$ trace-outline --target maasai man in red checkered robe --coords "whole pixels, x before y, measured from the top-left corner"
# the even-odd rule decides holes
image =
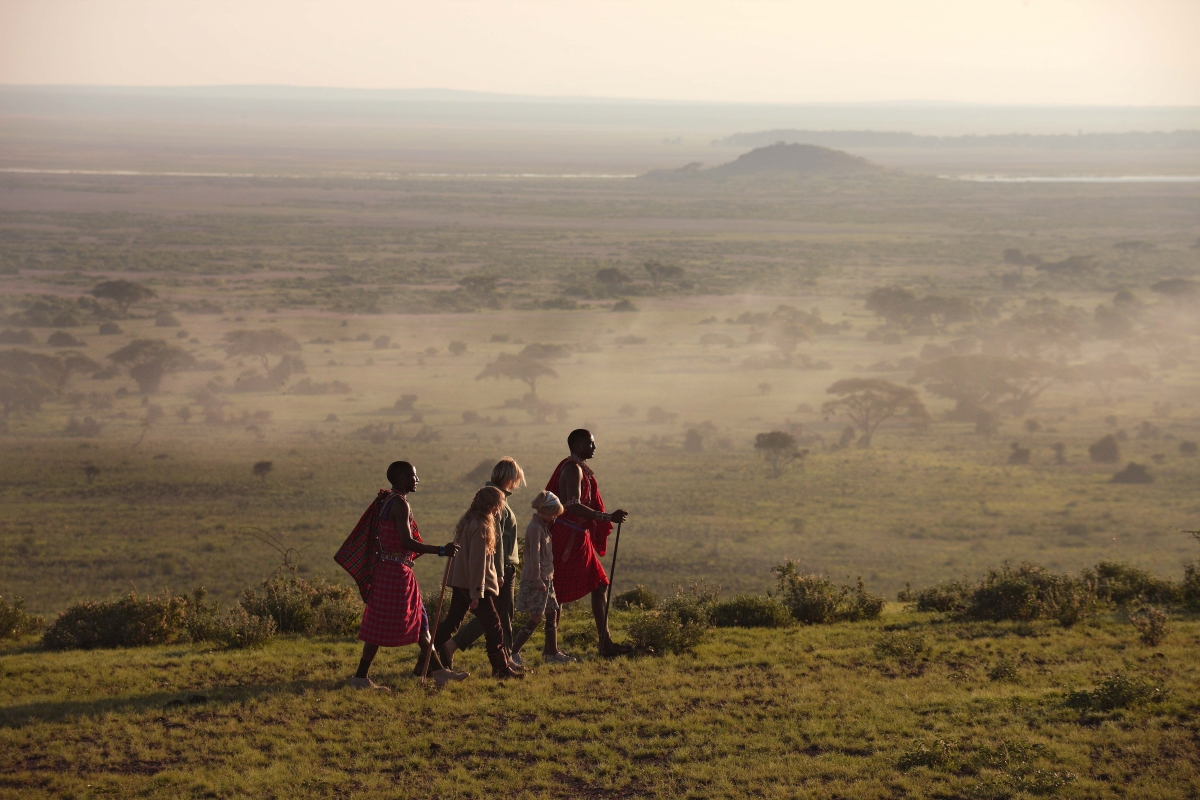
[[[630,647],[613,643],[607,624],[605,595],[609,580],[598,558],[606,553],[607,540],[614,523],[622,523],[627,517],[627,512],[621,509],[608,513],[601,497],[595,475],[585,462],[596,453],[595,439],[589,431],[580,428],[569,435],[568,440],[571,456],[558,464],[545,489],[557,493],[566,510],[556,521],[551,529],[554,554],[554,586],[559,603],[572,602],[589,594],[597,628],[600,653],[607,656],[629,653]]]
[[[387,477],[393,488],[382,492],[334,559],[348,568],[359,585],[366,605],[358,637],[364,644],[358,671],[349,683],[359,688],[381,689],[368,678],[368,671],[379,647],[396,647],[420,642],[424,658],[418,660],[417,674],[424,674],[426,659],[432,658],[432,676],[438,684],[467,677],[466,673],[457,673],[442,669],[432,652],[430,626],[412,567],[414,560],[422,554],[434,554],[452,558],[459,546],[452,542],[440,547],[423,543],[406,497],[420,484],[415,468],[408,462],[398,461],[388,466]]]

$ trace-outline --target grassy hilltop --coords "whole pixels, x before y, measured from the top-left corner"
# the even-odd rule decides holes
[[[1195,797],[1200,790],[1199,668],[1192,656],[1200,642],[1200,622],[1177,619],[1164,645],[1139,645],[1129,624],[1115,616],[1065,630],[1054,623],[967,623],[891,607],[879,622],[764,630],[719,629],[693,655],[593,660],[559,669],[540,667],[522,683],[494,683],[478,647],[459,656],[475,677],[442,690],[420,689],[409,675],[415,650],[385,651],[377,661],[375,679],[394,688],[392,694],[365,694],[344,686],[359,652],[351,640],[274,640],[262,651],[211,652],[200,645],[50,654],[11,644],[0,658],[0,797],[481,797],[684,797],[1025,798]],[[564,620],[567,643],[585,640],[591,616],[575,611]],[[526,653],[540,653],[540,635]]]

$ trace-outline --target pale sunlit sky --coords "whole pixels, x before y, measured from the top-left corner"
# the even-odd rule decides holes
[[[159,86],[265,84],[330,87],[463,89],[503,93],[710,101],[803,102],[941,101],[1008,104],[1200,105],[1200,0],[777,0],[559,0],[370,0],[331,2],[289,0],[0,0],[0,84],[67,84]]]

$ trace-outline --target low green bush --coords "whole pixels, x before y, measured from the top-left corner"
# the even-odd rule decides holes
[[[633,645],[640,650],[659,656],[668,652],[681,654],[693,651],[703,639],[708,629],[708,625],[700,621],[683,622],[676,616],[666,610],[636,611],[627,628],[628,636]]]
[[[1193,611],[1200,611],[1200,561],[1185,565],[1185,574],[1180,586],[1180,599],[1185,607]]]
[[[17,596],[10,602],[0,595],[0,639],[18,639],[24,636],[43,630],[45,626],[45,619],[38,615],[31,615],[24,610],[24,600]]]
[[[275,633],[274,619],[250,613],[239,604],[222,618],[219,605],[205,603],[206,593],[202,587],[189,595],[164,594],[160,596],[130,594],[113,601],[85,601],[71,606],[56,619],[43,635],[42,646],[56,650],[147,646],[151,645],[207,641],[230,647],[260,646]]]
[[[1089,690],[1078,690],[1070,692],[1066,698],[1066,704],[1071,707],[1096,711],[1106,711],[1164,701],[1167,697],[1167,692],[1162,683],[1138,676],[1131,676],[1121,671],[1116,671],[1103,679],[1096,688]]]
[[[840,621],[859,621],[879,618],[882,612],[884,601],[883,597],[869,593],[860,579],[854,587],[844,585],[838,586],[823,575],[802,573],[794,561],[789,560],[772,569],[777,577],[780,601],[787,607],[794,618],[804,624],[822,624]]]
[[[923,612],[940,612],[963,613],[968,607],[973,588],[967,581],[948,581],[919,591],[914,596],[916,610]]]
[[[355,632],[361,620],[363,606],[353,587],[321,581],[310,583],[296,574],[294,570],[282,568],[256,588],[244,589],[240,603],[250,615],[272,619],[279,633],[319,633],[331,635],[348,635]]]
[[[140,595],[131,593],[115,601],[85,601],[69,607],[49,626],[43,637],[43,646],[49,649],[91,649],[99,647],[130,647],[190,641],[186,613],[189,597],[165,593],[161,596]]]
[[[883,637],[875,644],[873,651],[877,658],[886,661],[895,661],[906,666],[911,666],[926,652],[927,646],[924,637],[917,633],[913,632],[894,631],[884,633]]]
[[[1176,604],[1181,601],[1181,587],[1169,580],[1158,578],[1148,571],[1118,562],[1102,561],[1093,568],[1084,571],[1083,577],[1095,583],[1097,598],[1121,607],[1134,603],[1146,603],[1163,605]]]
[[[688,587],[676,586],[674,594],[660,603],[661,609],[684,624],[699,624],[705,627],[711,626],[713,608],[717,602],[718,590],[709,587],[703,582],[690,584]]]
[[[794,623],[789,610],[773,598],[741,594],[729,600],[716,602],[712,607],[710,616],[714,627],[770,628],[784,627]]]
[[[1014,569],[1006,562],[1000,569],[990,569],[973,593],[963,615],[976,619],[1029,621],[1043,618],[1056,619],[1067,628],[1095,613],[1097,601],[1095,584],[1085,578],[1076,578],[1068,574],[1057,574],[1035,565],[1023,563]]]
[[[1130,615],[1130,622],[1138,633],[1140,642],[1149,646],[1156,646],[1164,640],[1169,632],[1168,619],[1166,612],[1152,606],[1143,606]]]
[[[248,648],[261,647],[273,636],[276,630],[274,618],[251,615],[239,604],[233,608],[217,633],[216,639],[229,648]]]
[[[622,610],[640,609],[647,610],[655,608],[658,604],[658,599],[654,592],[641,585],[637,586],[614,597],[612,603],[615,609]]]

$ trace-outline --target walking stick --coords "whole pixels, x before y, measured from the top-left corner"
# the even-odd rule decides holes
[[[430,651],[429,655],[426,659],[420,685],[424,686],[426,679],[428,676],[431,662],[436,649],[436,645],[434,640],[442,611],[444,596],[444,591],[447,583],[449,570],[451,566],[454,556],[451,556],[447,561],[439,594],[439,600],[434,624],[430,632]]]
[[[606,593],[605,616],[605,625],[606,627],[609,616],[609,609],[613,585],[615,578],[615,571],[622,523],[618,523],[616,537],[614,545],[614,551],[608,589]]]

